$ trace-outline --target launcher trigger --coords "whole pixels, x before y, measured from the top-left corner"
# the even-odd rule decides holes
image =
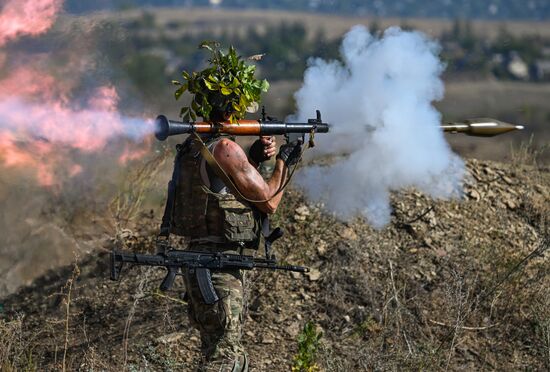
[[[287,143],[291,143],[296,141],[301,143],[302,145],[305,141],[305,133],[288,133],[284,135],[284,136]]]

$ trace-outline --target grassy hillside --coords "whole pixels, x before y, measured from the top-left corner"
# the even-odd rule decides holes
[[[253,371],[288,371],[293,364],[303,327],[308,322],[314,325],[308,335],[322,333],[320,344],[311,354],[323,371],[356,370],[542,370],[550,368],[550,297],[549,224],[550,172],[548,168],[517,164],[509,165],[471,160],[468,164],[470,175],[463,200],[447,202],[432,200],[414,191],[392,195],[393,212],[391,225],[377,232],[358,219],[346,224],[335,220],[304,200],[297,191],[290,191],[273,224],[285,227],[287,234],[275,247],[282,261],[308,265],[313,271],[307,276],[261,271],[251,273],[244,341],[251,356]],[[115,245],[138,251],[150,251],[159,216],[143,213],[137,224],[120,234],[118,241],[108,241],[72,265],[50,271],[32,284],[1,300],[0,341],[0,365],[6,370],[58,370],[64,367],[76,370],[192,370],[198,359],[199,334],[188,325],[181,281],[170,293],[160,294],[157,289],[163,274],[160,270],[135,268],[125,272],[121,282],[108,282],[108,251]]]
[[[469,176],[462,201],[432,200],[413,190],[392,195],[393,214],[390,225],[377,232],[360,219],[344,223],[323,212],[321,206],[308,203],[297,190],[290,190],[272,224],[284,227],[288,234],[274,247],[282,261],[312,267],[308,276],[260,271],[250,273],[244,342],[251,355],[254,371],[288,371],[292,365],[311,357],[322,370],[550,370],[550,264],[548,259],[550,176],[548,144],[550,140],[550,85],[467,75],[448,79],[445,99],[437,105],[445,120],[490,116],[527,126],[526,130],[492,138],[447,137],[462,156],[484,158],[468,160]],[[163,270],[128,269],[119,283],[109,282],[108,253],[114,247],[151,252],[160,219],[176,138],[167,143],[151,145],[151,156],[122,167],[113,165],[114,154],[107,152],[82,159],[91,169],[64,181],[60,193],[35,186],[32,170],[1,169],[0,179],[0,370],[192,370],[198,359],[198,334],[188,324],[181,280],[167,295],[157,292]],[[145,111],[152,117],[161,112],[175,119],[179,110],[169,80],[181,69],[182,55],[191,60],[197,44],[182,33],[238,35],[256,29],[282,31],[301,21],[306,32],[304,45],[313,45],[322,32],[333,43],[354,24],[412,26],[437,37],[453,26],[446,20],[350,17],[305,13],[169,8],[75,16],[66,14],[43,39],[25,39],[5,52],[7,60],[23,52],[31,58],[56,49],[74,38],[75,52],[89,47],[97,66],[81,77],[66,73],[63,53],[52,60],[52,67],[85,92],[98,74],[121,91],[121,111],[130,114]],[[287,65],[282,64],[283,77],[274,80],[265,102],[269,114],[282,118],[294,111],[293,93],[299,88],[301,72],[292,80],[286,79]],[[514,35],[535,34],[550,39],[549,22],[507,22],[507,30]],[[497,22],[475,21],[471,25],[481,38],[494,39],[503,25]],[[309,52],[298,58],[290,47],[279,50],[303,70]],[[310,340],[311,353],[297,356],[300,340]],[[319,346],[311,340],[322,334]],[[199,66],[203,56],[192,61]]]

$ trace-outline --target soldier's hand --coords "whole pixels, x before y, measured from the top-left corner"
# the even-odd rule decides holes
[[[274,136],[262,136],[254,142],[250,148],[249,152],[249,156],[250,160],[259,165],[260,163],[270,159],[276,152],[276,141]]]
[[[264,154],[267,158],[268,159],[275,155],[276,153],[276,140],[274,136],[262,136],[261,135],[260,140],[264,147]]]
[[[302,149],[302,140],[295,140],[295,141],[285,144],[281,146],[278,153],[277,158],[283,160],[283,161],[287,167],[294,165],[298,163],[301,157]]]

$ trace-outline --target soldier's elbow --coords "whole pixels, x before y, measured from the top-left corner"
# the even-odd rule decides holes
[[[274,203],[268,202],[266,204],[266,213],[272,215],[270,214],[274,214],[276,212],[278,205]]]
[[[270,201],[266,201],[268,202],[265,202],[257,204],[258,209],[262,212],[270,215],[275,213],[277,209],[278,205]]]

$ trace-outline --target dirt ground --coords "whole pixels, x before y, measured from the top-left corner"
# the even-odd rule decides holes
[[[276,245],[276,252],[283,262],[307,265],[312,269],[308,275],[261,271],[250,272],[243,340],[252,360],[252,371],[288,371],[292,366],[302,328],[306,322],[313,322],[322,334],[321,343],[314,354],[317,365],[324,371],[363,370],[548,370],[550,363],[550,263],[548,257],[550,204],[550,171],[549,167],[470,160],[468,164],[470,175],[463,199],[452,201],[432,200],[413,190],[392,195],[392,223],[378,232],[359,219],[346,223],[335,220],[317,205],[308,204],[296,190],[290,190],[272,225],[285,227],[286,235]],[[106,240],[91,253],[80,258],[75,264],[51,270],[32,284],[0,300],[0,365],[6,370],[60,370],[64,365],[68,370],[192,371],[198,360],[199,335],[187,322],[182,282],[178,280],[173,290],[163,294],[156,290],[163,276],[162,270],[139,268],[128,269],[118,283],[109,281],[109,251],[115,244],[113,240]],[[130,250],[150,251],[160,216],[143,212],[138,223],[120,234],[121,244]]]

